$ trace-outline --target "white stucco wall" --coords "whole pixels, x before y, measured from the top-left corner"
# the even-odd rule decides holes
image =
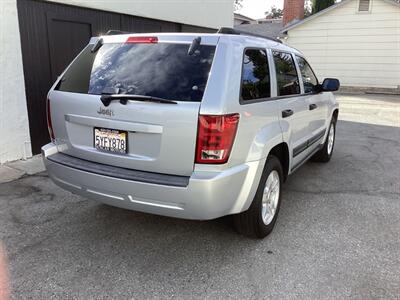
[[[0,138],[0,163],[27,157],[31,157],[31,150],[29,130],[26,102],[21,49],[17,13],[16,0],[0,0]]]
[[[353,0],[347,2],[288,31],[288,36],[286,43],[298,49],[304,53],[317,73],[319,79],[326,77],[335,77],[339,78],[343,86],[393,88],[400,86],[400,7],[381,0],[372,0],[371,12],[358,12],[359,0]]]
[[[213,28],[226,27],[233,27],[233,0],[114,0],[110,1],[98,0],[49,0],[52,2],[57,2],[109,11],[157,19],[194,25]]]

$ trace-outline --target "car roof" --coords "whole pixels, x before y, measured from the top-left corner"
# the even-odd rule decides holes
[[[218,34],[220,37],[222,39],[233,42],[243,44],[244,47],[260,47],[288,52],[301,55],[303,54],[300,51],[292,47],[290,47],[278,41],[271,39],[260,37],[243,34],[239,35],[231,34]]]
[[[195,37],[202,37],[202,44],[209,45],[215,45],[220,41],[224,41],[228,43],[242,44],[244,48],[249,47],[260,47],[289,52],[301,55],[303,54],[296,49],[288,46],[276,40],[260,37],[248,35],[244,33],[240,34],[212,33],[190,33],[172,32],[170,33],[163,32],[159,33],[127,33],[111,35],[103,35],[99,37],[94,37],[90,40],[90,44],[94,44],[100,37],[104,40],[104,43],[112,43],[125,42],[130,37],[157,37],[161,42],[165,41],[183,43],[190,43]]]

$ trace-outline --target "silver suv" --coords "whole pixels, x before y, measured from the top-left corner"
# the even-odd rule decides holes
[[[321,85],[302,53],[275,40],[245,35],[233,30],[224,29],[215,34],[152,33],[148,34],[114,34],[93,38],[59,78],[48,93],[47,114],[51,142],[42,148],[43,157],[49,175],[56,184],[72,192],[115,206],[138,211],[180,218],[206,220],[232,214],[238,232],[264,238],[273,229],[280,207],[282,182],[309,158],[322,162],[330,161],[335,141],[335,126],[338,116],[338,105],[332,93],[340,87],[338,79],[325,79]]]

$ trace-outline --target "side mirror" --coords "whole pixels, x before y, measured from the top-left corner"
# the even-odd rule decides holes
[[[337,91],[340,87],[340,82],[338,79],[332,78],[325,78],[321,86],[323,92],[324,91],[331,91],[329,92]]]

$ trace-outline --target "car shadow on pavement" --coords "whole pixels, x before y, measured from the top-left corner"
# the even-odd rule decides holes
[[[399,197],[399,129],[394,127],[339,121],[334,155],[328,164],[307,163],[291,176],[284,186],[280,216],[272,234],[264,240],[249,239],[238,234],[233,230],[230,218],[226,217],[211,221],[189,221],[135,212],[104,205],[72,194],[54,185],[45,173],[25,177],[13,182],[0,185],[0,237],[8,254],[13,295],[17,298],[46,298],[51,297],[90,298],[125,297],[135,295],[135,298],[201,297],[205,295],[245,297],[284,296],[290,293],[294,296],[321,298],[326,291],[318,290],[315,281],[340,298],[348,292],[332,285],[332,273],[343,286],[350,285],[350,290],[368,298],[373,287],[383,287],[388,297],[394,292],[393,279],[399,267],[389,258],[397,255],[398,247],[390,241],[399,240],[398,231],[400,224],[398,213],[400,209]],[[299,284],[308,289],[290,291],[287,287]],[[356,274],[363,274],[369,284],[359,281]],[[382,273],[367,271],[385,268],[387,276]]]

